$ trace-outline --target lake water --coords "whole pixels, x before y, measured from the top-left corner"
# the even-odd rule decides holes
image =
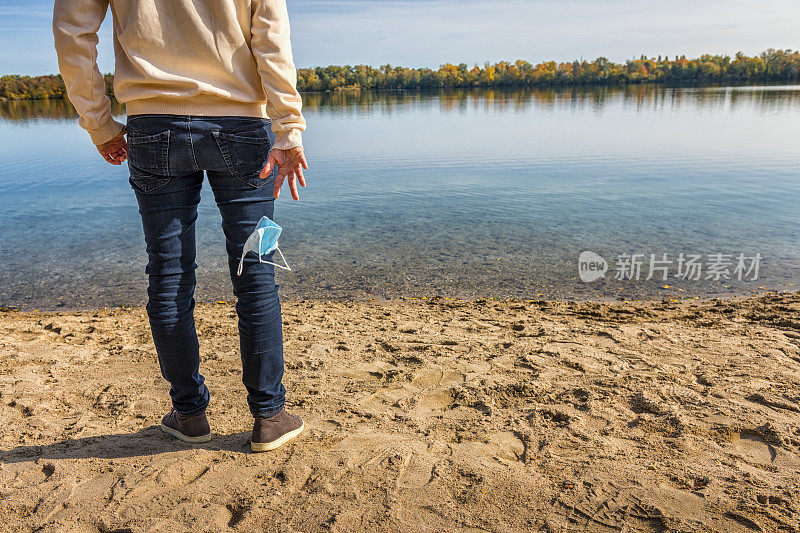
[[[304,139],[311,168],[299,204],[285,192],[277,203],[275,219],[285,228],[280,246],[295,270],[278,274],[284,298],[513,297],[537,299],[664,299],[752,293],[800,288],[800,86],[677,88],[639,86],[626,88],[412,93],[309,94],[304,96],[309,127]],[[145,300],[144,243],[134,195],[128,183],[127,166],[113,167],[101,160],[66,102],[0,102],[0,306],[42,309],[142,304]],[[206,187],[198,221],[198,300],[232,299],[218,212]],[[599,254],[610,264],[604,278],[587,284],[579,279],[578,256],[586,250]],[[701,280],[676,278],[679,254],[700,256]],[[669,279],[647,279],[651,254],[661,260],[666,253]],[[622,254],[640,254],[643,264],[638,281],[626,268]],[[736,267],[741,253],[747,267],[758,266],[739,282]],[[124,107],[116,106],[114,111],[124,121]]]

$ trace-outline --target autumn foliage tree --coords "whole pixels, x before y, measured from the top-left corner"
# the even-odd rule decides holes
[[[740,52],[733,56],[703,55],[695,59],[688,59],[684,56],[648,58],[644,56],[621,63],[615,63],[603,57],[590,61],[557,62],[549,61],[534,65],[527,61],[501,62],[470,67],[463,63],[456,65],[448,63],[436,69],[399,67],[386,64],[376,68],[364,65],[305,68],[298,70],[298,90],[305,92],[311,91],[419,89],[486,87],[519,87],[655,83],[790,82],[800,80],[800,51],[770,49],[754,57],[749,57]],[[66,93],[61,76],[55,75],[34,77],[13,75],[0,77],[0,100],[65,98]],[[105,77],[107,94],[113,95],[113,76],[109,73]]]

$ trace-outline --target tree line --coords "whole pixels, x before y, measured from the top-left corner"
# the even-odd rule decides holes
[[[389,65],[374,67],[364,65],[350,66],[334,66],[298,69],[298,88],[301,92],[355,90],[427,89],[481,87],[527,87],[653,83],[677,84],[684,83],[759,82],[790,82],[800,80],[800,51],[770,49],[750,58],[739,51],[734,57],[718,55],[703,55],[695,59],[688,59],[684,56],[630,59],[623,63],[615,63],[603,57],[590,61],[557,62],[551,61],[534,65],[528,61],[502,62],[469,68],[465,63],[459,65],[445,64],[438,69],[397,67]],[[43,99],[66,98],[66,90],[60,75],[36,76],[7,75],[0,77],[0,100]],[[105,74],[106,93],[113,97],[113,74]]]

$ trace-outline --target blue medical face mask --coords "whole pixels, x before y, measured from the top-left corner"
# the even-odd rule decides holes
[[[284,256],[278,247],[278,241],[282,228],[268,217],[265,216],[261,218],[254,231],[245,242],[242,254],[238,268],[237,275],[241,275],[243,270],[244,258],[249,251],[255,252],[259,257],[259,262],[273,265],[286,270],[291,270]],[[284,263],[283,265],[263,260],[261,257],[268,254],[276,249]]]

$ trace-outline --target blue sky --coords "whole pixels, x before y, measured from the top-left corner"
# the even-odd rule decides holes
[[[563,60],[604,56],[617,61],[640,55],[717,53],[732,54],[740,50],[752,54],[770,47],[800,49],[800,1],[796,0],[597,0],[287,0],[292,20],[295,63],[300,67],[334,64],[385,64],[435,67],[445,62],[476,64],[504,59]],[[52,0],[2,0],[0,7],[0,73],[41,74],[57,72],[50,27]],[[102,72],[114,71],[111,29],[108,20],[101,31],[99,61]]]

